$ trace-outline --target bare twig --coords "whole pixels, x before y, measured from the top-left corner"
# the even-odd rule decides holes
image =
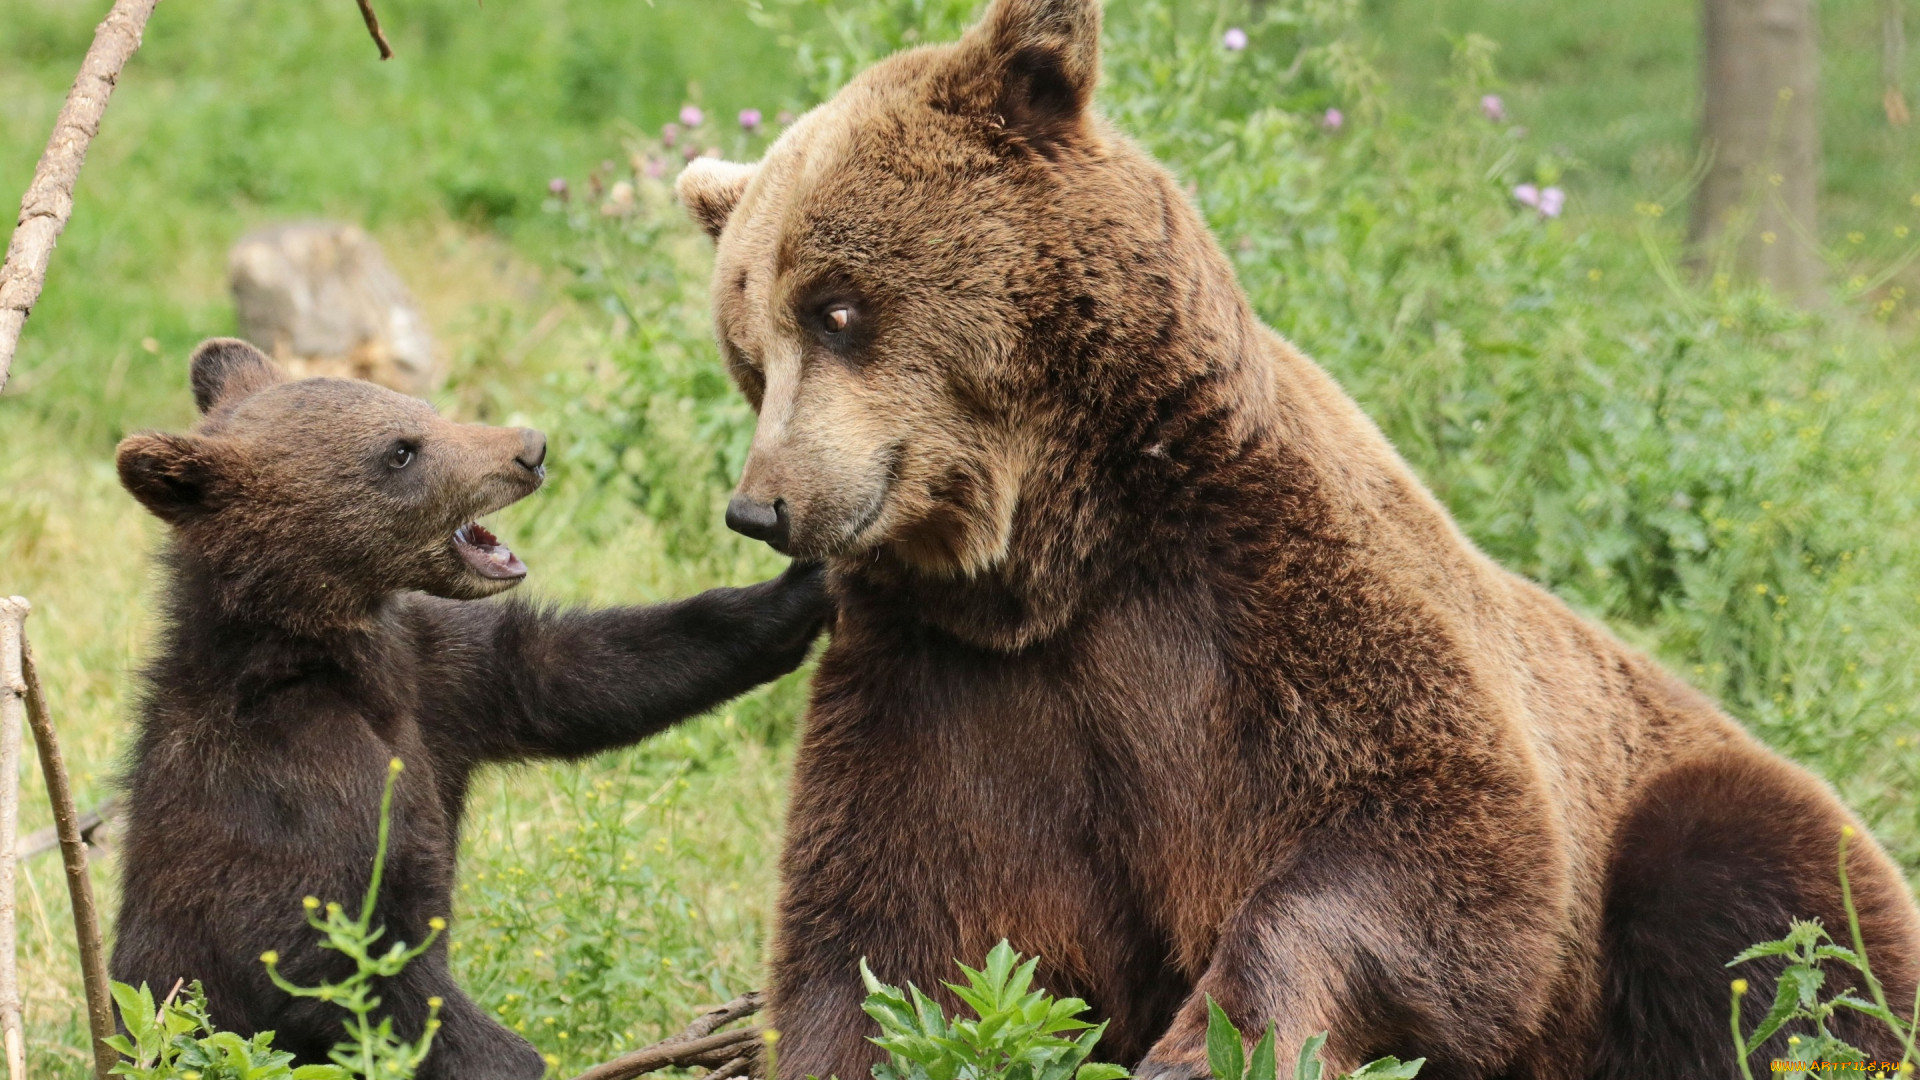
[[[384,35],[370,0],[358,0],[358,5],[368,30],[377,45],[383,61],[392,58],[393,53],[389,43]]]
[[[22,634],[22,671],[26,688],[27,718],[32,730],[52,807],[61,848],[80,954],[97,1080],[107,1080],[120,1055],[104,1042],[116,1032],[100,926],[89,874],[87,845],[72,796],[70,781],[35,666],[33,651]]]
[[[31,607],[24,598],[0,598],[0,1053],[4,1054],[10,1080],[25,1080],[23,1009],[17,966],[15,859],[22,735],[27,688],[23,673],[23,623]]]
[[[708,1067],[716,1080],[748,1076],[761,1059],[762,1031],[757,1026],[713,1035],[718,1027],[757,1013],[764,1005],[764,995],[755,991],[702,1014],[683,1031],[663,1041],[594,1067],[575,1080],[627,1080],[666,1068]]]
[[[158,0],[117,0],[101,24],[61,111],[25,196],[4,264],[0,264],[0,390],[5,387],[24,323],[40,294],[55,243],[73,212],[73,191],[90,142],[98,132],[101,119],[122,69],[139,46],[143,30]]]

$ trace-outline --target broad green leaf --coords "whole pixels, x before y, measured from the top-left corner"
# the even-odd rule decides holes
[[[1277,1025],[1270,1022],[1264,1035],[1256,1045],[1249,1062],[1247,1080],[1277,1080],[1276,1040],[1277,1034]]]
[[[1308,1038],[1303,1044],[1295,1063],[1295,1080],[1321,1080],[1324,1068],[1318,1053],[1328,1038],[1328,1033],[1322,1032]]]
[[[1113,1064],[1091,1063],[1080,1066],[1074,1075],[1074,1080],[1126,1080],[1130,1075],[1126,1068]]]
[[[1206,1040],[1208,1063],[1216,1080],[1243,1080],[1245,1074],[1244,1047],[1240,1033],[1214,999],[1209,994],[1206,998],[1209,1016]]]
[[[1424,1064],[1424,1057],[1403,1063],[1394,1057],[1387,1057],[1368,1063],[1349,1076],[1346,1080],[1415,1080],[1419,1071]]]

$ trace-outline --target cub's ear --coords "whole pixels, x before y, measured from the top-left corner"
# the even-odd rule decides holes
[[[713,239],[718,240],[749,182],[758,170],[758,166],[723,161],[699,156],[689,163],[677,179],[675,186],[676,193],[689,214]]]
[[[1026,138],[1033,147],[1049,155],[1060,145],[1087,133],[1087,115],[1099,77],[1101,12],[1100,0],[994,0],[982,21],[962,39],[949,73],[936,92],[936,107],[987,116]]]
[[[156,433],[138,433],[121,440],[116,453],[117,472],[124,487],[150,511],[168,523],[177,523],[197,513],[213,509],[221,479],[216,453],[207,441],[198,437]]]
[[[229,404],[284,380],[284,376],[268,357],[250,343],[238,339],[220,338],[203,342],[196,350],[191,361],[191,382],[197,407],[203,414],[222,404]]]

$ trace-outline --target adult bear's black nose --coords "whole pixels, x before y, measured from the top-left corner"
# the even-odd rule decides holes
[[[521,429],[522,447],[520,453],[516,455],[516,461],[530,471],[538,471],[542,467],[546,455],[547,441],[543,433],[533,429]]]
[[[729,528],[748,537],[762,541],[779,550],[784,550],[790,536],[790,524],[786,505],[783,499],[775,499],[771,504],[761,503],[742,493],[737,493],[730,499],[724,520]]]

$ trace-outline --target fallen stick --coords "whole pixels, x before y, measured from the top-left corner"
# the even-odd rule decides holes
[[[96,833],[104,826],[111,826],[112,818],[119,810],[119,798],[113,797],[104,801],[97,807],[79,815],[77,821],[80,839],[90,848],[100,848],[107,842],[104,838],[96,839]],[[24,863],[42,854],[61,848],[60,826],[54,825],[36,830],[18,840],[17,859]]]
[[[0,271],[0,390],[5,388],[24,322],[41,293],[54,245],[73,212],[74,188],[90,142],[98,133],[100,122],[122,69],[139,47],[144,28],[158,0],[117,0],[99,25],[22,201],[20,215]]]
[[[22,597],[0,599],[0,1054],[4,1054],[9,1080],[25,1080],[24,1017],[17,962],[15,859],[23,723],[27,688],[23,672],[23,622],[31,608]]]
[[[37,673],[32,648],[21,633],[22,669],[26,691],[27,719],[33,733],[55,819],[55,828],[63,857],[81,963],[97,1080],[107,1080],[120,1055],[105,1042],[116,1030],[101,931],[89,872],[86,833],[73,801],[70,780]]]
[[[629,1080],[664,1068],[709,1068],[717,1078],[751,1076],[755,1065],[760,1061],[763,1033],[757,1026],[713,1035],[716,1028],[759,1012],[764,1005],[764,995],[755,991],[698,1016],[686,1029],[672,1037],[597,1066],[579,1075],[575,1080]]]

